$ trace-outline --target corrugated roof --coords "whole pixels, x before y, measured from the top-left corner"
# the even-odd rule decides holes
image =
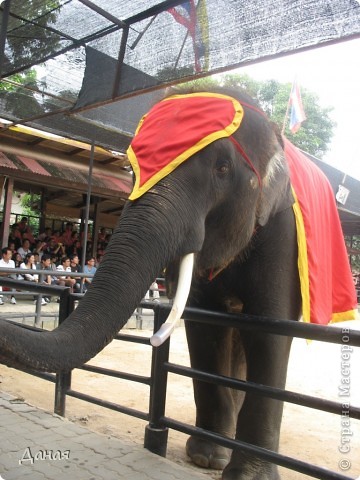
[[[16,176],[16,170],[19,176],[23,177],[25,173],[37,176],[38,183],[46,186],[57,180],[65,181],[69,190],[74,189],[81,189],[86,191],[88,186],[89,178],[87,173],[78,169],[74,166],[73,168],[69,167],[60,166],[53,162],[42,161],[33,159],[29,157],[0,152],[0,173],[5,174],[7,173]],[[101,193],[106,196],[119,197],[123,198],[129,194],[132,188],[132,183],[130,175],[128,181],[96,173],[92,174],[92,188],[97,194]]]

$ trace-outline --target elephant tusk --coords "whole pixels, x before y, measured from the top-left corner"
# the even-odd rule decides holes
[[[194,254],[192,253],[184,256],[181,261],[180,265],[178,285],[172,308],[166,321],[154,335],[150,339],[151,346],[157,347],[163,344],[169,337],[176,327],[176,324],[180,319],[185,307],[188,297],[191,285],[192,276],[194,261]]]

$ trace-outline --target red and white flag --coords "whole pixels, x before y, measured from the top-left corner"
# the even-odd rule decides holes
[[[290,95],[290,104],[291,108],[290,115],[290,121],[289,128],[292,133],[296,133],[299,129],[303,121],[306,120],[306,116],[304,110],[301,97],[300,90],[298,84],[294,81]]]

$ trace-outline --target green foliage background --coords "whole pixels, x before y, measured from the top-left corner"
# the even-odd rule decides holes
[[[265,111],[271,120],[278,124],[279,128],[282,129],[286,112],[292,85],[289,83],[281,83],[275,80],[258,81],[245,74],[228,73],[221,76],[205,78],[183,84],[178,88],[187,88],[190,86],[203,89],[220,86],[240,88],[244,90],[252,97],[257,100],[262,109]],[[301,87],[301,92],[303,104],[307,119],[302,124],[300,129],[296,134],[292,134],[288,127],[289,121],[286,122],[285,135],[289,140],[301,149],[321,159],[328,149],[334,133],[334,128],[336,124],[330,117],[333,108],[320,106],[319,99],[316,94]]]

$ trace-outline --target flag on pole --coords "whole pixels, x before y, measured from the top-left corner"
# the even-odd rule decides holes
[[[208,69],[209,58],[209,50],[208,39],[209,35],[208,30],[208,21],[205,0],[199,0],[197,6],[195,6],[195,0],[187,0],[177,6],[167,10],[179,24],[183,25],[187,30],[192,40],[195,59],[195,71],[198,72]],[[202,67],[200,59],[203,59],[204,64]]]
[[[290,95],[290,104],[291,108],[290,115],[290,121],[289,128],[292,133],[296,133],[299,129],[303,121],[306,120],[306,117],[303,106],[299,87],[296,81],[294,81]]]

